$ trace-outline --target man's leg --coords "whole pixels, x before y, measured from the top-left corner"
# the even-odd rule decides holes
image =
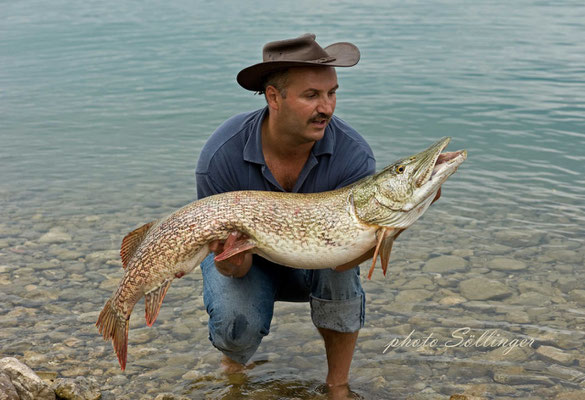
[[[234,365],[230,360],[244,365],[256,351],[263,337],[268,334],[272,317],[276,289],[272,277],[263,269],[253,265],[248,274],[241,278],[230,278],[219,273],[215,267],[212,254],[201,263],[204,285],[204,303],[209,316],[209,337],[213,345],[227,356],[223,364],[232,370]]]
[[[324,339],[328,364],[327,384],[334,386],[347,385],[349,378],[349,370],[359,330],[364,325],[365,311],[365,295],[359,279],[359,267],[341,272],[326,269],[313,271],[311,291],[311,311],[313,321]]]

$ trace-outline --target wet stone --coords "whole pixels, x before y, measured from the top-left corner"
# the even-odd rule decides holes
[[[422,277],[417,277],[410,281],[408,281],[400,288],[403,289],[422,289],[429,286],[432,286],[432,282],[429,278],[420,276]],[[384,301],[388,299],[380,299]]]
[[[563,276],[556,279],[556,284],[563,293],[567,293],[573,290],[578,288],[582,288],[583,286],[582,280],[576,279],[573,277],[567,277]]]
[[[439,304],[444,305],[455,305],[463,303],[467,301],[466,299],[460,296],[455,295],[453,296],[449,296],[443,297],[440,301],[439,299]]]
[[[585,290],[577,289],[576,289],[569,292],[569,296],[570,300],[577,303],[581,305],[585,305]]]
[[[583,264],[583,255],[575,251],[564,249],[557,249],[553,250],[550,250],[545,253],[545,255],[555,260],[560,261],[564,263],[575,264]]]
[[[532,375],[524,375],[526,374],[517,375],[501,373],[494,373],[494,381],[502,384],[511,385],[521,385],[532,384],[550,386],[554,385],[554,382],[549,378],[544,376]]]
[[[51,230],[40,237],[39,240],[40,243],[63,243],[71,241],[72,237],[60,227],[56,227],[51,229]]]
[[[527,265],[523,262],[515,259],[502,257],[491,259],[486,266],[492,270],[505,271],[517,271],[526,269]]]
[[[542,282],[526,281],[518,283],[518,288],[521,293],[534,292],[540,293],[549,296],[553,295],[554,290],[551,284],[547,282]]]
[[[14,386],[11,381],[9,376],[0,371],[0,400],[19,400],[20,398]]]
[[[513,311],[507,314],[505,320],[509,322],[523,324],[532,322],[530,317],[526,312],[520,311]]]
[[[529,292],[527,293],[523,293],[518,296],[511,297],[507,301],[508,304],[520,305],[535,306],[546,306],[551,304],[550,297],[539,293]]]
[[[576,361],[575,356],[560,349],[550,346],[540,346],[535,352],[545,359],[551,361],[565,365],[571,365]]]
[[[99,251],[90,253],[86,255],[86,261],[94,263],[103,263],[109,260],[118,260],[120,256],[119,250],[105,250],[103,251]]]
[[[21,400],[55,400],[55,394],[48,384],[39,378],[29,367],[12,357],[8,357],[0,359],[0,371],[9,377]]]
[[[433,258],[427,261],[423,267],[423,271],[429,273],[444,273],[460,271],[464,271],[466,268],[466,261],[462,257],[451,255],[441,256]]]
[[[97,400],[101,398],[101,393],[99,385],[95,379],[80,376],[73,379],[65,378],[60,378],[56,379],[53,385],[53,389],[55,393],[60,399],[69,400]]]
[[[407,290],[399,292],[395,299],[396,303],[416,303],[425,301],[433,296],[433,292],[428,290],[418,289],[413,290]]]
[[[531,234],[523,230],[506,229],[506,230],[499,231],[494,233],[493,236],[498,243],[513,247],[524,247],[529,244],[531,244]]]
[[[472,278],[460,283],[461,294],[469,300],[493,300],[506,298],[512,294],[512,290],[500,282],[482,277]]]

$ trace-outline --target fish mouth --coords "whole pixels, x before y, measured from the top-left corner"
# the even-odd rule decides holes
[[[423,203],[430,204],[429,197],[434,197],[441,184],[447,180],[467,158],[467,150],[461,150],[450,152],[443,152],[452,138],[444,137],[431,146],[426,150],[412,157],[419,164],[414,173],[414,195],[410,202],[403,207],[403,211],[409,211]]]
[[[462,162],[466,160],[467,156],[467,152],[465,149],[456,151],[441,153],[438,156],[431,173],[430,180],[441,179],[447,172],[450,175],[455,172],[455,170]]]
[[[459,165],[466,159],[467,155],[466,150],[461,150],[450,152],[443,152],[451,140],[451,137],[444,137],[431,146],[427,149],[413,157],[416,161],[418,165],[415,171],[415,187],[420,188],[432,181],[442,180],[443,181],[454,172]]]

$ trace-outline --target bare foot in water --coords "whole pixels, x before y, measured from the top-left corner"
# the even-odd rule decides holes
[[[224,373],[231,374],[240,373],[246,370],[252,369],[257,365],[253,362],[246,365],[239,363],[224,355],[221,361],[221,367]]]

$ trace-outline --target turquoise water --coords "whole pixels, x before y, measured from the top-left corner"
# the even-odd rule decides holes
[[[351,389],[364,398],[451,395],[481,384],[484,396],[522,397],[533,391],[543,398],[582,388],[585,285],[580,278],[584,265],[585,205],[585,6],[579,1],[411,2],[292,2],[288,4],[229,2],[80,2],[24,0],[0,5],[0,290],[7,300],[0,305],[0,356],[20,356],[36,369],[96,376],[108,397],[139,393],[149,396],[164,391],[191,397],[236,398],[246,392],[255,398],[320,398],[325,366],[318,336],[303,305],[283,305],[256,360],[268,360],[251,371],[243,383],[214,375],[219,355],[208,343],[198,275],[186,278],[172,288],[155,327],[140,334],[144,341],[132,343],[128,371],[120,375],[110,346],[102,341],[91,324],[121,275],[116,254],[121,238],[134,227],[159,217],[196,198],[194,170],[199,152],[209,134],[230,115],[263,106],[264,100],[240,88],[234,80],[239,69],[258,61],[263,43],[313,31],[322,45],[349,40],[361,48],[362,58],[357,67],[337,70],[340,84],[336,113],[358,129],[373,147],[379,168],[402,156],[416,152],[444,135],[454,137],[449,149],[467,148],[470,158],[444,186],[442,199],[396,243],[388,278],[364,283],[369,296],[368,321],[354,358]],[[501,329],[508,334],[538,338],[532,351],[524,357],[496,359],[475,349],[452,349],[428,354],[410,349],[381,354],[391,337],[404,337],[413,329],[426,334],[467,326],[470,320],[477,329]],[[442,299],[463,294],[461,281],[482,276],[502,283],[512,290],[508,295],[481,301],[470,299],[447,307]],[[447,255],[462,258],[466,267],[438,273],[427,265],[431,259]],[[537,346],[557,347],[570,361],[544,357]],[[515,270],[493,266],[501,258],[523,262],[526,267]],[[404,302],[399,293],[418,289],[418,298]],[[41,239],[49,231],[65,233],[60,240]],[[143,332],[144,323],[136,318],[132,329]],[[140,353],[152,361],[136,362]],[[168,360],[185,355],[178,364]]]

